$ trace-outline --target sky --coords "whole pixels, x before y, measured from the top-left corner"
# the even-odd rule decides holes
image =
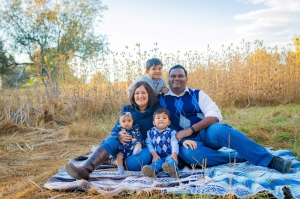
[[[262,40],[265,46],[270,47],[285,47],[292,42],[292,38],[296,36],[300,36],[300,0],[131,0],[127,1],[123,0],[102,0],[102,3],[109,8],[103,12],[103,18],[98,30],[102,34],[106,34],[108,37],[109,47],[112,51],[119,52],[127,51],[126,45],[130,51],[134,49],[139,42],[141,50],[150,50],[157,46],[162,53],[169,53],[195,51],[204,52],[208,45],[212,49],[218,51],[223,45],[227,46],[231,44],[239,46],[243,39],[248,42],[254,42],[254,40]]]

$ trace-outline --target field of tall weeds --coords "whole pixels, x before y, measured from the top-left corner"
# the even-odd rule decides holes
[[[191,52],[172,54],[162,54],[156,47],[152,50],[141,52],[137,43],[135,53],[124,52],[120,53],[109,52],[105,57],[92,59],[87,63],[72,62],[70,67],[82,77],[78,79],[60,78],[58,93],[47,96],[45,86],[38,84],[32,88],[20,89],[4,89],[0,91],[0,162],[1,168],[0,197],[7,198],[66,198],[75,197],[96,198],[100,196],[89,193],[62,193],[46,190],[43,185],[51,175],[55,174],[71,157],[88,153],[92,145],[98,145],[109,133],[116,120],[121,107],[129,102],[126,92],[127,88],[136,77],[144,74],[146,60],[155,56],[163,60],[163,78],[167,81],[168,69],[177,63],[186,67],[188,71],[188,86],[192,88],[199,88],[208,94],[219,106],[224,116],[225,122],[240,130],[252,139],[265,146],[277,148],[289,149],[299,158],[300,144],[299,132],[300,126],[300,49],[293,51],[264,47],[262,41],[256,41],[252,44],[243,42],[237,47],[232,45],[222,49],[221,53],[216,52],[209,48],[205,53]]]

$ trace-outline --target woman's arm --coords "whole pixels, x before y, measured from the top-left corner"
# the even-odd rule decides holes
[[[119,139],[120,133],[118,132],[122,131],[122,128],[118,125],[116,126],[111,130],[110,135],[116,139]]]

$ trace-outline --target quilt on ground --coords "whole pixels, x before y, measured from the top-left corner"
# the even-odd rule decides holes
[[[142,191],[146,191],[158,190],[164,193],[174,194],[206,194],[220,196],[224,196],[232,194],[239,198],[250,196],[263,192],[269,193],[277,198],[282,199],[287,197],[300,199],[300,163],[289,150],[278,150],[274,151],[269,149],[272,154],[288,159],[292,160],[292,168],[289,174],[283,174],[273,169],[253,165],[248,162],[238,163],[230,163],[204,169],[190,169],[186,167],[178,172],[179,178],[170,178],[163,172],[159,173],[156,178],[143,177],[142,173],[137,171],[127,171],[123,174],[118,174],[115,169],[96,169],[90,176],[90,180],[77,180],[69,176],[63,167],[59,169],[58,173],[48,179],[44,187],[52,190],[69,191],[86,191],[95,190],[102,194],[118,195],[122,192],[126,192],[130,194],[134,193],[138,194]],[[74,164],[79,165],[84,163],[84,161],[78,161]]]

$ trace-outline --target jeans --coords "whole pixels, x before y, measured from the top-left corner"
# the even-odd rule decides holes
[[[128,170],[135,171],[141,171],[141,168],[145,165],[147,165],[151,163],[152,156],[147,148],[142,148],[142,150],[139,154],[135,155],[131,155],[126,158],[125,160],[125,164]],[[108,153],[110,155],[114,157],[116,157],[116,156],[119,151],[118,147],[120,143],[120,141],[111,136],[109,136],[99,145],[103,147],[104,147]]]
[[[255,165],[262,166],[267,166],[270,162],[273,156],[266,149],[247,137],[242,133],[234,129],[230,126],[226,124],[214,123],[206,129],[199,132],[196,138],[191,139],[197,142],[197,147],[194,151],[190,147],[187,149],[181,145],[179,155],[185,162],[189,164],[198,166],[203,165],[204,159],[208,160],[205,165],[209,167],[231,162],[241,162],[246,160]],[[219,151],[217,150],[223,147],[227,147],[235,150],[236,152],[232,153],[223,151]]]
[[[153,162],[148,166],[150,166],[154,168],[156,173],[158,174],[161,170],[162,172],[162,167],[163,163],[167,162],[168,163],[175,167],[178,171],[178,166],[176,162],[173,158],[170,158],[171,155],[168,156],[163,158],[161,158]]]

